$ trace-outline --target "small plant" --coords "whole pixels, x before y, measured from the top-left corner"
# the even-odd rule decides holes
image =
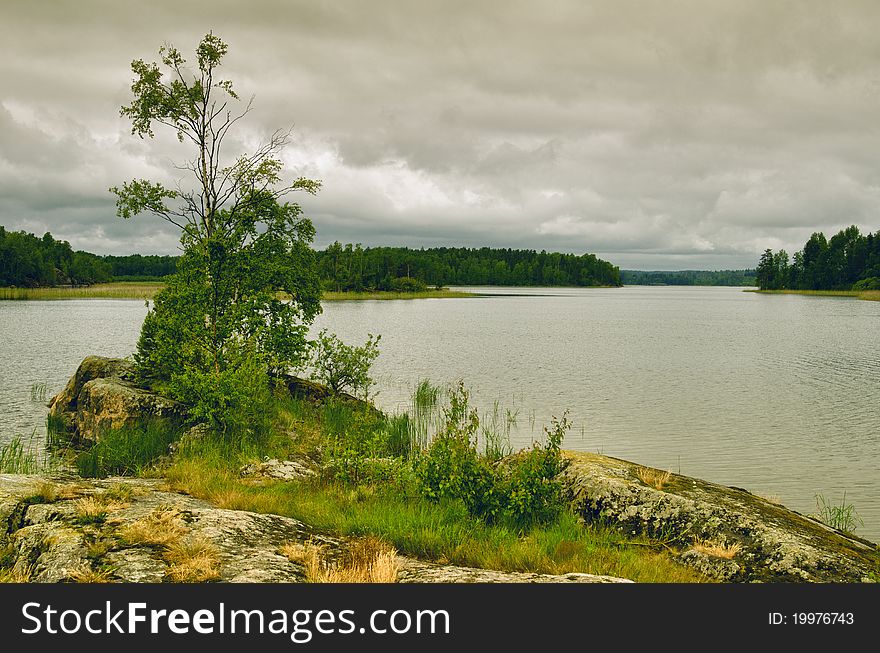
[[[161,506],[142,519],[123,525],[119,530],[119,534],[123,541],[131,545],[142,545],[167,546],[176,542],[188,532],[184,522],[183,516],[178,509],[170,506]]]
[[[514,458],[504,489],[506,497],[507,511],[517,526],[522,529],[530,527],[537,523],[547,523],[553,521],[560,513],[563,507],[562,484],[558,477],[565,463],[561,453],[561,444],[571,425],[566,412],[560,421],[552,417],[551,428],[544,427],[546,441],[543,445],[536,442],[531,449]]]
[[[477,451],[477,436],[480,426],[477,410],[469,408],[469,393],[461,382],[450,394],[448,407],[444,409],[445,424],[441,432],[436,435],[427,451],[417,462],[415,470],[426,498],[433,501],[438,501],[444,498],[460,499],[469,513],[488,522],[493,522],[504,509],[497,469]]]
[[[290,543],[282,546],[278,551],[290,560],[303,566],[307,582],[316,583],[396,583],[399,569],[396,550],[374,536],[352,541],[349,547],[336,562],[329,561],[326,554],[326,546],[311,541],[304,543]]]
[[[35,403],[45,403],[47,392],[47,384],[44,382],[40,383],[33,383],[30,389],[31,401]]]
[[[863,521],[856,511],[854,505],[846,503],[846,492],[844,492],[840,504],[836,505],[832,504],[821,494],[816,494],[817,510],[815,517],[820,521],[834,529],[847,533],[854,533],[857,528],[864,525]]]
[[[698,552],[708,556],[726,559],[733,559],[741,550],[743,546],[739,543],[728,544],[716,542],[709,540],[696,539],[693,544],[693,549]]]
[[[198,582],[205,582],[218,579],[220,575],[219,571],[220,567],[218,551],[212,542],[203,536],[191,536],[169,544],[164,554],[164,558],[169,565],[164,576],[173,582],[189,583]]]
[[[13,474],[34,474],[45,470],[47,466],[40,453],[40,445],[36,442],[36,430],[27,442],[20,436],[14,436],[6,443],[0,446],[0,473]]]
[[[90,496],[79,499],[73,503],[77,513],[76,522],[82,525],[95,524],[100,524],[106,521],[109,512],[107,504],[94,496]]]
[[[30,581],[34,571],[33,565],[25,564],[16,564],[7,568],[0,568],[0,583],[26,583]]]
[[[644,483],[660,491],[671,477],[671,471],[663,471],[653,468],[641,466],[636,471],[637,478]]]
[[[379,354],[378,344],[382,337],[369,334],[364,346],[351,346],[344,343],[334,334],[329,334],[325,329],[318,334],[312,359],[312,376],[315,380],[328,386],[335,393],[349,391],[356,396],[368,401],[370,394],[370,388],[375,384],[370,375],[370,368]]]
[[[84,564],[73,570],[69,576],[70,580],[76,583],[85,583],[89,584],[108,583],[112,582],[113,578],[113,572],[109,569],[95,569],[90,566]]]

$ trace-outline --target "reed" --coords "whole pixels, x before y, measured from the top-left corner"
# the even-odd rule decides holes
[[[116,283],[96,284],[91,286],[75,287],[12,288],[8,287],[0,288],[0,300],[51,300],[74,299],[135,299],[148,300],[153,298],[157,292],[163,288],[165,284],[158,282],[114,282]]]

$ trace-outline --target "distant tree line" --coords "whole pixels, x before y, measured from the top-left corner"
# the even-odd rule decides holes
[[[135,254],[123,256],[116,256],[112,255],[104,256],[103,260],[110,264],[113,278],[119,280],[147,280],[160,279],[176,272],[179,256],[145,255]]]
[[[54,239],[48,232],[41,238],[23,231],[8,232],[0,225],[0,285],[5,286],[30,287],[64,285],[82,285],[109,281],[112,276],[112,265],[98,256],[84,251],[73,251],[68,242]]]
[[[757,284],[762,289],[831,290],[859,290],[880,289],[880,233],[862,235],[856,226],[851,226],[835,234],[829,241],[822,232],[813,233],[802,250],[797,252],[790,258],[784,249],[775,253],[768,249],[763,253],[756,271]]]
[[[364,248],[359,245],[335,243],[318,252],[319,274],[326,289],[339,291],[382,290],[393,290],[402,284],[424,284],[428,286],[461,285],[560,286],[621,286],[619,268],[591,254],[578,255],[529,250],[481,248],[448,248],[412,249],[404,247],[386,247]]]
[[[621,270],[621,279],[624,285],[674,285],[697,286],[755,286],[755,269],[750,269],[733,270],[706,271],[698,270],[670,271],[647,271]]]

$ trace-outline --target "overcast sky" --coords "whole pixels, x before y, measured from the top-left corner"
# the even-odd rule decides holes
[[[230,45],[223,69],[243,97],[255,96],[255,108],[229,148],[232,154],[252,147],[276,128],[294,126],[293,141],[284,154],[288,175],[320,178],[325,186],[316,197],[297,197],[317,227],[317,247],[334,241],[419,246],[447,245],[512,247],[595,253],[622,267],[641,269],[728,268],[753,266],[763,248],[798,250],[813,231],[833,232],[852,223],[869,232],[880,226],[880,2],[683,1],[531,2],[299,1],[128,2],[92,0],[65,2],[3,0],[0,14],[0,225],[68,239],[75,248],[101,253],[175,253],[179,234],[155,217],[119,220],[108,188],[136,176],[173,183],[181,174],[172,167],[193,153],[159,128],[155,141],[138,139],[117,111],[130,100],[131,59],[158,60],[157,47],[169,41],[190,58],[199,39],[211,29]]]

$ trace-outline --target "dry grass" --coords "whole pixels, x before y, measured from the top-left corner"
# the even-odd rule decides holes
[[[113,581],[113,575],[111,570],[105,569],[97,570],[87,565],[83,565],[70,573],[69,579],[76,583],[86,583],[90,584],[109,583]]]
[[[95,560],[100,559],[116,546],[116,542],[113,538],[107,537],[98,537],[87,544],[87,556]]]
[[[10,568],[0,568],[0,583],[25,583],[30,582],[34,569],[32,565],[18,563]]]
[[[32,498],[43,503],[53,503],[60,500],[73,499],[81,496],[83,488],[77,485],[60,485],[48,480],[42,480],[36,487]]]
[[[119,534],[124,542],[131,545],[168,546],[175,544],[188,532],[182,515],[178,509],[170,506],[162,506],[151,513],[146,517],[124,525],[120,527]]]
[[[73,502],[77,515],[77,519],[81,524],[100,523],[106,520],[107,516],[111,513],[128,507],[129,503],[125,501],[120,501],[115,494],[108,492],[103,492],[78,499]]]
[[[169,565],[164,576],[173,582],[189,583],[204,582],[218,579],[220,566],[218,551],[211,541],[201,536],[194,536],[181,539],[169,545],[164,555],[165,560]]]
[[[397,551],[376,537],[367,537],[352,541],[348,549],[335,564],[326,559],[326,547],[310,541],[304,544],[292,543],[282,546],[278,551],[292,561],[303,565],[307,581],[314,583],[396,583],[399,569],[397,561]]]
[[[99,523],[105,521],[109,511],[107,505],[97,497],[93,496],[89,496],[74,501],[74,505],[76,512],[78,521],[83,524],[90,523]]]
[[[731,544],[719,543],[708,540],[702,540],[696,539],[693,544],[693,549],[700,553],[713,557],[725,559],[732,559],[741,551],[742,545],[738,543]]]
[[[771,495],[758,494],[754,495],[762,499],[776,505],[782,505],[782,498],[777,495]]]
[[[668,482],[671,477],[671,471],[663,471],[653,468],[641,466],[636,470],[636,474],[639,480],[648,485],[658,490],[662,490],[663,486]]]
[[[132,488],[124,483],[118,482],[113,484],[103,492],[100,496],[108,501],[119,503],[129,503],[135,495],[136,493]]]

